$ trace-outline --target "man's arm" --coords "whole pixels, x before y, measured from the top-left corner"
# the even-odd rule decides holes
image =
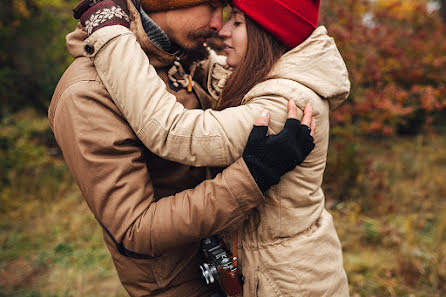
[[[155,201],[153,189],[145,158],[145,148],[136,138],[133,132],[112,101],[104,87],[98,81],[83,81],[71,85],[60,97],[54,117],[53,129],[67,164],[82,192],[92,212],[123,254],[138,257],[153,257],[174,246],[179,246],[219,232],[231,225],[243,220],[249,210],[265,200],[242,158],[236,162],[213,180],[204,182],[195,188]],[[97,100],[97,98],[106,98],[106,100]]]

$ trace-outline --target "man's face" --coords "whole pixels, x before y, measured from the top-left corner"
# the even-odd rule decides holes
[[[184,49],[188,52],[200,51],[204,48],[203,43],[206,42],[206,39],[212,36],[222,28],[222,17],[223,3],[220,1],[213,1],[208,3],[195,6],[189,8],[185,8],[168,11],[166,14],[166,18],[167,24],[166,33],[172,41]]]

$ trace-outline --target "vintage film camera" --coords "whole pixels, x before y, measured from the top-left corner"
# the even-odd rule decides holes
[[[242,297],[243,288],[242,287],[243,280],[237,268],[232,261],[232,256],[229,251],[226,250],[224,246],[216,236],[206,238],[201,241],[201,248],[205,262],[200,267],[203,276],[207,284],[214,284],[217,282],[227,295],[227,297]]]

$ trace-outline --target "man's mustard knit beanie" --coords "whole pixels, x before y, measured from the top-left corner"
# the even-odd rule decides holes
[[[141,0],[141,5],[143,8],[147,13],[167,10],[187,7],[197,5],[208,2],[213,1],[211,0]]]

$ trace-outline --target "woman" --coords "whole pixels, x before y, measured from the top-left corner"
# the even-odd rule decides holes
[[[329,133],[329,109],[336,107],[347,98],[350,87],[347,70],[332,38],[327,35],[324,27],[316,28],[320,1],[310,0],[263,0],[261,6],[252,1],[232,0],[234,9],[229,21],[219,33],[225,40],[228,65],[234,67],[234,72],[230,75],[218,56],[212,55],[209,62],[200,66],[208,73],[204,82],[216,101],[210,104],[222,110],[185,110],[166,89],[145,89],[137,86],[147,85],[146,81],[157,79],[156,74],[134,37],[129,36],[114,39],[95,56],[94,63],[113,99],[143,143],[153,152],[166,159],[197,166],[226,166],[241,156],[253,123],[262,110],[267,109],[271,112],[270,133],[278,133],[286,119],[288,101],[295,100],[301,116],[306,103],[311,103],[318,128],[314,135],[316,147],[301,165],[281,178],[280,183],[265,193],[266,203],[253,212],[241,226],[234,226],[236,236],[229,230],[225,237],[230,247],[235,239],[240,267],[245,278],[243,296],[348,296],[348,285],[343,267],[341,247],[330,215],[324,208],[324,195],[321,187],[326,161]],[[116,67],[117,63],[104,63],[111,59],[118,60],[127,67]],[[119,56],[115,52],[127,52],[125,56]],[[226,82],[225,89],[219,89]]]

